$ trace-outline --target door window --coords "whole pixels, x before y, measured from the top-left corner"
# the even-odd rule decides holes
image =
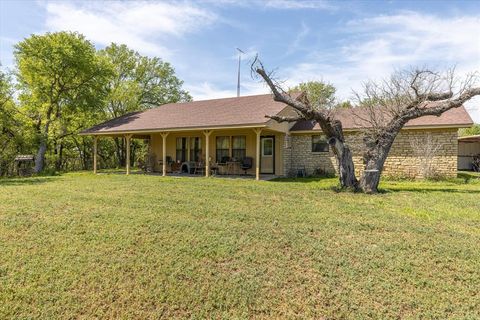
[[[262,156],[273,156],[273,138],[263,138],[262,141]]]

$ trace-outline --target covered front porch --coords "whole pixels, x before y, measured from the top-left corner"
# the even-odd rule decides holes
[[[201,176],[250,177],[261,181],[262,177],[269,178],[284,175],[283,160],[283,148],[285,133],[266,127],[242,127],[238,128],[200,128],[196,130],[169,130],[145,132],[129,132],[104,135],[94,135],[93,165],[94,173],[98,173],[97,148],[99,139],[106,139],[110,137],[120,137],[125,139],[126,155],[126,163],[125,174],[130,174],[132,169],[130,151],[132,139],[142,139],[148,142],[148,163],[149,173],[158,174],[164,176]]]

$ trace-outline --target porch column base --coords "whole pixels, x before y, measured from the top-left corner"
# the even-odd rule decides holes
[[[126,175],[129,175],[130,173],[130,141],[132,136],[133,135],[129,134],[125,136],[126,142]]]
[[[208,177],[210,176],[210,161],[209,142],[209,138],[212,132],[212,130],[204,130],[203,132],[205,136],[206,142],[205,164],[205,176]]]
[[[94,136],[93,147],[93,173],[96,174],[97,172],[97,145],[98,137],[96,136]]]
[[[260,154],[261,150],[260,145],[260,140],[262,129],[260,128],[256,128],[254,129],[253,129],[256,135],[256,165],[255,169],[256,173],[256,179],[257,181],[260,180]]]
[[[166,156],[166,139],[169,133],[167,132],[163,132],[161,133],[162,139],[162,176],[166,176],[167,171]]]

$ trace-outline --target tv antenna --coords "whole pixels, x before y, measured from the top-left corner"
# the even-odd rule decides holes
[[[246,53],[239,48],[236,48],[236,49],[238,52],[238,65],[237,82],[237,97],[241,96],[240,95],[240,75],[241,59],[241,55]]]

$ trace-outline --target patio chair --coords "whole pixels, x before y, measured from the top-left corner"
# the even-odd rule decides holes
[[[220,162],[217,163],[218,171],[219,174],[225,174],[227,171],[227,162],[231,161],[230,160],[230,157],[226,156],[223,156],[220,161]]]
[[[297,175],[295,176],[303,178],[307,176],[306,173],[306,169],[304,164],[303,166],[299,166],[297,170]]]
[[[205,167],[205,163],[202,161],[198,161],[200,162],[195,162],[194,168],[194,172],[192,173],[196,174],[198,173],[200,174],[204,173]]]
[[[245,175],[247,175],[247,170],[251,169],[253,166],[253,158],[251,157],[246,157],[242,159],[240,167],[242,171],[243,170]]]
[[[210,161],[210,170],[212,175],[217,175],[218,173],[218,168],[219,170],[218,163],[216,162]]]

